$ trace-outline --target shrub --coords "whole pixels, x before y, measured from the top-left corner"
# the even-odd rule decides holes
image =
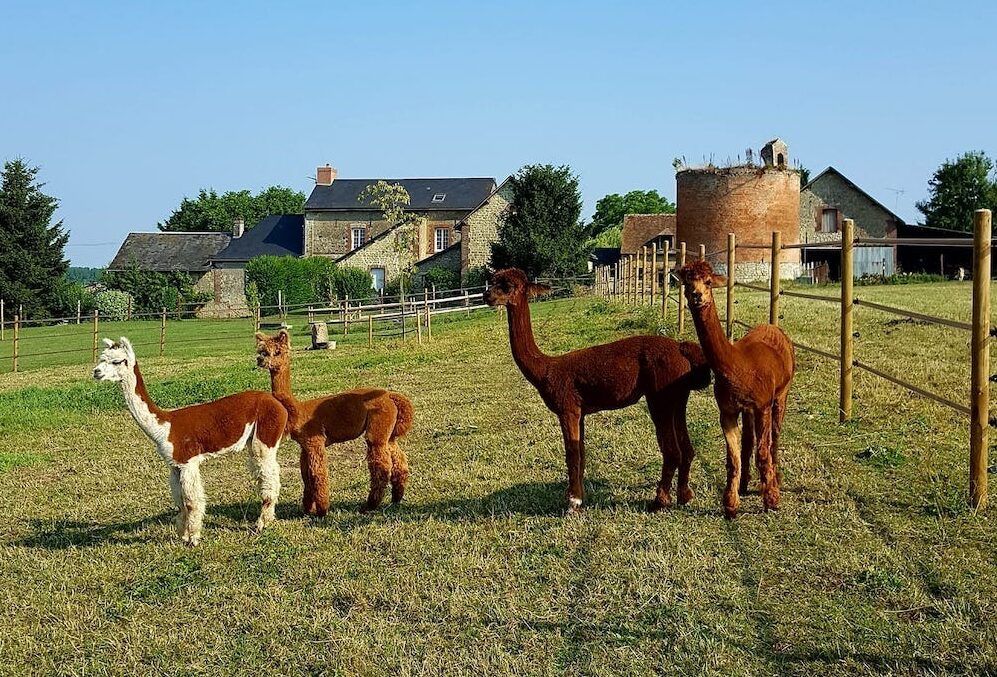
[[[330,259],[322,257],[306,257],[302,258],[270,256],[260,256],[250,260],[246,267],[246,284],[256,284],[260,302],[265,305],[276,305],[279,291],[285,305],[294,305],[333,300],[335,293],[335,265]]]
[[[479,287],[483,287],[490,276],[488,269],[483,266],[476,266],[478,267],[469,268],[465,274],[463,280],[463,285],[470,288]]]
[[[124,320],[128,315],[129,306],[132,302],[132,296],[126,292],[112,289],[106,289],[96,294],[95,299],[97,309],[101,317],[107,320]]]
[[[180,305],[184,305],[186,313],[191,314],[196,307],[212,299],[212,294],[195,290],[190,275],[181,271],[174,271],[166,273],[142,270],[135,265],[126,270],[120,271],[108,271],[102,274],[101,281],[110,289],[128,293],[133,299],[133,313],[158,313],[164,308],[173,311]]]
[[[432,287],[434,284],[438,290],[452,290],[460,287],[460,276],[458,272],[441,266],[432,266],[425,271],[422,279],[424,287]]]
[[[371,275],[368,271],[357,267],[345,266],[337,266],[335,270],[334,278],[336,298],[342,299],[348,297],[353,299],[371,298],[374,294],[372,286],[373,282]]]
[[[61,317],[70,317],[75,316],[79,304],[79,309],[84,315],[91,314],[96,307],[96,301],[94,293],[78,282],[68,282],[57,292],[57,305],[54,311]]]
[[[945,277],[939,274],[919,273],[898,273],[888,276],[873,274],[869,274],[863,275],[856,280],[855,284],[859,286],[886,285],[896,285],[941,282],[947,281]]]
[[[260,295],[258,287],[255,281],[251,281],[246,284],[245,290],[245,294],[248,307],[252,310],[255,310],[260,307]]]

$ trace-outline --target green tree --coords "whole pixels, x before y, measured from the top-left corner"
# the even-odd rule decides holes
[[[619,225],[603,230],[594,237],[590,242],[592,248],[620,248],[622,243],[622,229]]]
[[[590,235],[595,236],[607,229],[622,225],[623,219],[626,214],[654,214],[661,213],[670,214],[675,213],[676,208],[674,204],[654,190],[643,191],[639,190],[633,190],[624,195],[610,194],[603,197],[596,204],[596,209],[590,225]]]
[[[280,186],[271,186],[254,195],[248,190],[226,192],[220,195],[214,189],[201,189],[196,199],[184,198],[179,206],[166,221],[158,224],[159,229],[164,231],[205,232],[203,231],[230,232],[234,219],[241,216],[244,220],[247,228],[252,228],[268,215],[302,213],[305,201],[304,193]]]
[[[422,231],[425,218],[419,215],[404,211],[411,201],[410,196],[405,188],[399,184],[391,184],[381,180],[374,184],[367,186],[358,198],[359,203],[365,202],[378,208],[383,214],[383,218],[395,232],[393,247],[401,274],[400,279],[400,290],[410,289],[409,281],[415,268],[415,255],[418,233]]]
[[[916,207],[925,216],[925,226],[969,232],[973,230],[973,214],[976,209],[987,208],[997,211],[997,179],[994,175],[994,162],[981,151],[965,153],[955,160],[945,160],[929,181],[929,200],[917,202]]]
[[[43,193],[36,180],[39,169],[30,167],[20,158],[5,163],[0,181],[0,298],[5,299],[8,309],[23,305],[26,315],[35,317],[49,315],[60,305],[60,293],[65,283],[64,276],[70,264],[63,255],[68,236],[60,221],[53,224],[52,219],[59,201]]]
[[[495,268],[518,267],[531,276],[561,276],[578,274],[586,271],[588,250],[585,226],[580,221],[582,204],[577,177],[568,166],[555,167],[549,164],[525,165],[511,180],[513,199],[509,209],[503,215],[498,226],[498,241],[492,244],[491,265]]]

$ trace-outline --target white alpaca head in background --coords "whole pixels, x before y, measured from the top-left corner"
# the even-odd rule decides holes
[[[120,382],[132,369],[135,363],[135,355],[131,345],[127,338],[121,337],[117,343],[105,337],[103,340],[105,348],[101,354],[93,371],[94,378],[99,381]]]

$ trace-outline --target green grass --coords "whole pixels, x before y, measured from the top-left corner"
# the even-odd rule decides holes
[[[690,429],[698,454],[691,479],[698,496],[688,508],[645,513],[661,465],[644,405],[589,417],[586,512],[578,518],[562,517],[565,471],[558,425],[511,360],[503,321],[487,311],[434,324],[436,339],[423,347],[384,339],[368,351],[365,332],[352,332],[335,352],[295,352],[294,388],[305,396],[361,385],[392,387],[411,395],[417,409],[416,427],[405,443],[414,471],[405,503],[370,516],[356,514],[368,480],[360,442],[330,449],[333,510],[321,521],[301,517],[296,445],[287,441],[280,452],[284,486],[275,529],[258,536],[249,533],[259,507],[239,453],[205,464],[209,505],[202,546],[190,551],[175,539],[166,468],[129,417],[117,386],[89,382],[89,353],[20,373],[0,375],[0,571],[8,592],[0,626],[0,665],[4,674],[734,674],[983,674],[997,672],[997,530],[990,515],[966,510],[968,425],[962,416],[858,371],[855,381],[855,421],[837,424],[837,365],[801,351],[782,443],[783,497],[779,512],[763,514],[757,494],[748,495],[736,523],[720,517],[725,454],[711,393],[696,393],[690,403]],[[178,406],[269,383],[253,366],[251,327],[243,321],[233,340],[195,341],[237,324],[179,322],[170,327],[178,341],[159,359],[158,344],[137,348],[152,395],[165,405]],[[960,401],[968,400],[968,333],[910,323],[860,307],[856,309],[857,358]],[[544,350],[559,352],[659,327],[655,314],[593,299],[571,299],[535,305],[535,332]],[[969,286],[950,283],[857,290],[858,297],[964,320],[969,316]],[[836,352],[837,306],[785,297],[782,322],[796,340]],[[765,297],[738,289],[737,316],[753,324],[767,317]],[[293,340],[304,347],[304,327],[298,322]]]

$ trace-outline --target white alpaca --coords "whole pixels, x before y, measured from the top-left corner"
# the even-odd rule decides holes
[[[200,540],[206,501],[200,471],[200,464],[208,458],[244,447],[252,439],[248,463],[252,478],[256,481],[262,501],[261,514],[255,525],[259,530],[275,519],[275,509],[280,489],[280,475],[276,455],[287,420],[287,412],[271,394],[257,391],[247,391],[206,403],[175,410],[161,410],[149,397],[130,342],[123,336],[118,343],[104,338],[105,349],[93,371],[95,380],[121,383],[126,403],[137,424],[154,443],[159,454],[170,467],[171,493],[178,509],[177,530],[184,543],[195,547]]]

